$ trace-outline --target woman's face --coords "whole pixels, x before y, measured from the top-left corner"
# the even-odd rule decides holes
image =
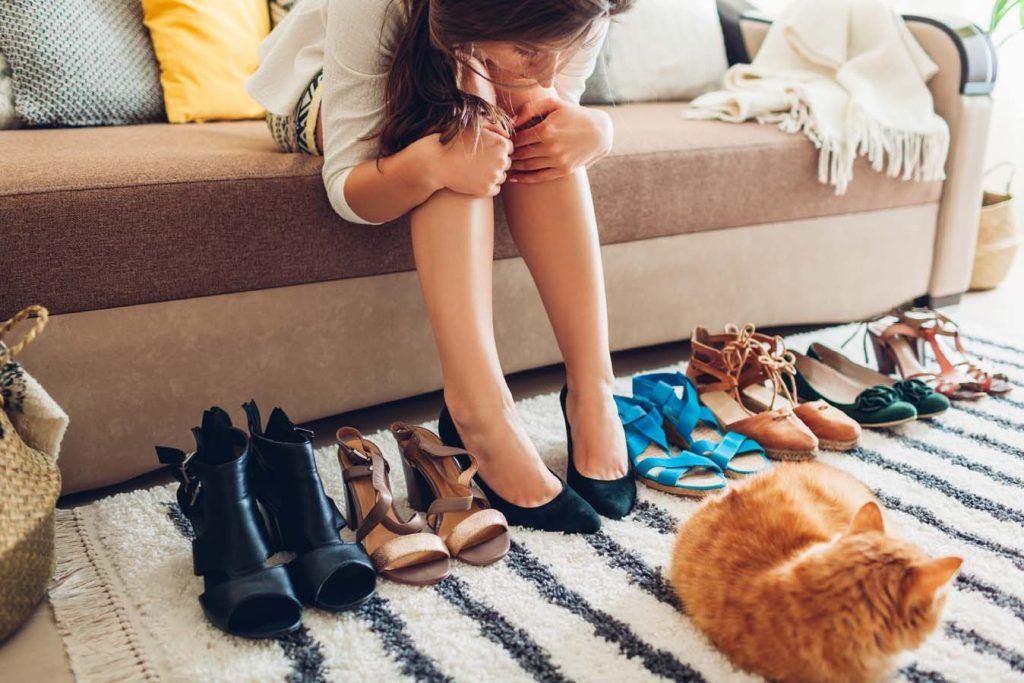
[[[474,44],[474,53],[484,64],[491,80],[500,83],[518,86],[526,86],[537,84],[543,87],[551,87],[558,72],[571,57],[575,50],[569,46],[537,47],[509,41],[487,41]]]

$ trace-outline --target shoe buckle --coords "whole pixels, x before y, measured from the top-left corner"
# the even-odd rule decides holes
[[[193,451],[186,454],[179,467],[187,492],[189,492],[189,507],[194,506],[203,483],[196,477],[192,476],[189,467],[191,460],[197,455],[197,451]]]

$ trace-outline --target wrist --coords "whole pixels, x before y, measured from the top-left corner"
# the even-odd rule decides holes
[[[416,140],[409,147],[413,164],[413,171],[424,186],[424,190],[431,194],[448,186],[445,180],[443,146],[440,141],[440,134],[435,133]]]

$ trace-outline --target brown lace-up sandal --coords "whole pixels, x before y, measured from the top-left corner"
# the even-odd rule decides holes
[[[796,355],[787,349],[781,337],[754,333],[766,351],[755,359],[767,381],[744,386],[742,391],[749,404],[760,410],[770,410],[776,407],[790,407],[794,413],[817,437],[821,448],[834,451],[848,451],[859,443],[862,429],[857,421],[826,401],[817,399],[800,403],[796,379]]]
[[[977,400],[986,396],[984,383],[952,364],[942,350],[937,339],[937,335],[958,337],[958,332],[949,328],[932,313],[923,315],[920,311],[894,311],[867,324],[867,335],[873,346],[879,371],[886,374],[897,373],[905,379],[918,379],[924,381],[937,392],[953,400]],[[921,363],[924,342],[931,346],[939,367],[938,371],[929,370]]]
[[[376,444],[364,438],[357,429],[342,426],[335,435],[339,443],[338,459],[343,471],[348,509],[348,526],[356,532],[357,541],[362,543],[379,575],[395,582],[421,586],[436,584],[450,574],[449,552],[443,541],[435,534],[425,530],[426,525],[422,517],[415,514],[407,520],[401,520],[394,508],[389,476],[390,467]]]
[[[712,334],[704,327],[694,329],[691,339],[692,354],[687,369],[687,375],[697,388],[702,402],[713,414],[723,430],[736,432],[752,439],[762,446],[769,457],[779,460],[807,460],[817,456],[819,441],[809,427],[797,417],[792,407],[781,406],[757,412],[748,407],[741,391],[743,387],[764,382],[765,372],[756,359],[766,351],[755,338],[753,326],[746,326],[742,331],[730,325],[723,334]]]
[[[415,509],[426,513],[428,524],[446,544],[451,556],[473,565],[487,565],[497,561],[506,555],[510,547],[510,538],[507,521],[502,513],[491,508],[484,494],[471,483],[477,469],[476,458],[464,449],[445,445],[436,434],[422,427],[396,422],[391,425],[391,431],[401,449],[410,505]],[[468,461],[469,465],[463,470],[456,458]]]

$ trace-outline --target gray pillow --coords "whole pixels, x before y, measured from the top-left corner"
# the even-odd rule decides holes
[[[0,50],[6,57],[11,67],[16,114],[26,125],[41,126],[55,125],[80,126],[128,124],[166,120],[158,65],[147,30],[143,24],[141,0],[0,0]]]
[[[607,104],[647,101],[676,101],[690,99],[721,86],[721,80],[728,66],[716,0],[638,0],[630,11],[615,17],[610,26],[607,37],[581,100],[582,104]]]
[[[15,115],[13,95],[13,87],[10,75],[10,69],[4,56],[0,52],[0,130],[16,127],[18,122]]]

